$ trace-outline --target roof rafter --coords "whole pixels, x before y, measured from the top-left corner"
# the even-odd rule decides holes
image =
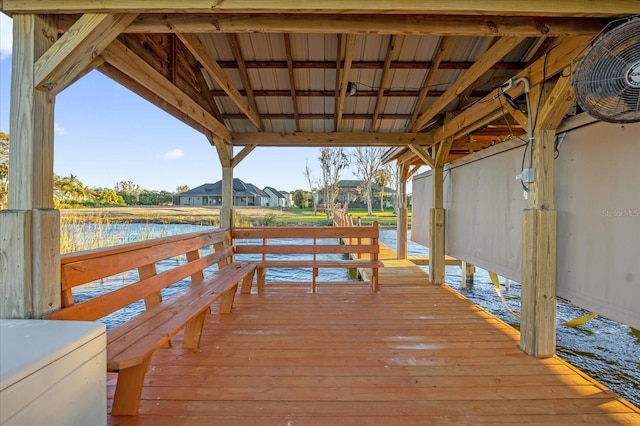
[[[296,131],[300,131],[300,124],[299,111],[297,102],[296,89],[295,77],[292,63],[293,65],[290,35],[288,34],[284,34],[285,51],[286,51],[289,79],[291,91],[291,96],[293,107],[295,123],[296,127]]]
[[[336,113],[335,131],[339,131],[342,126],[342,118],[348,82],[350,76],[351,66],[355,44],[355,36],[351,34],[346,36],[344,61],[344,65],[342,68],[342,74],[339,98],[338,101],[338,107]]]
[[[53,94],[59,93],[75,81],[77,77],[81,75],[95,58],[136,18],[138,14],[122,14],[90,13],[82,16],[36,61],[35,66],[34,86],[40,89],[48,91]]]
[[[419,95],[413,110],[411,119],[407,125],[407,129],[410,130],[414,128],[417,119],[427,97],[430,87],[432,86],[435,79],[436,71],[440,68],[440,64],[445,54],[448,54],[452,44],[449,38],[444,37],[439,40],[435,50],[435,55],[432,61],[432,65],[426,75]]]
[[[390,67],[396,46],[400,40],[399,36],[391,35],[383,68],[381,79],[377,95],[376,103],[371,124],[370,131],[377,131],[378,116],[382,107],[382,101],[385,91],[388,87],[390,78]]]
[[[418,131],[424,128],[429,121],[437,114],[441,112],[446,106],[475,82],[494,64],[500,60],[524,40],[524,37],[503,37],[498,40],[476,61],[474,65],[470,68],[435,101],[428,110],[423,113],[416,121],[413,126],[412,131]]]
[[[196,34],[177,33],[176,35],[200,63],[207,72],[222,88],[236,105],[249,119],[258,129],[263,129],[262,123],[258,114],[244,99],[229,77],[225,73],[224,71],[210,55],[200,39]]]
[[[229,39],[232,47],[233,47],[236,59],[236,63],[239,69],[241,79],[245,88],[245,93],[253,111],[259,115],[259,112],[255,96],[246,65],[237,34],[229,34]],[[260,126],[257,126],[259,130],[264,131],[264,125],[260,119]]]
[[[231,138],[231,132],[210,113],[193,100],[177,87],[170,82],[150,65],[125,46],[122,42],[115,40],[101,53],[105,61],[177,109],[216,135],[226,140]]]
[[[588,36],[570,36],[557,41],[544,57],[540,58],[531,65],[517,74],[514,78],[527,77],[532,87],[542,83],[544,78],[550,78],[561,72],[592,38]],[[454,118],[448,123],[435,131],[434,138],[439,141],[451,136],[456,137],[463,134],[467,134],[486,124],[491,118],[495,119],[502,116],[502,101],[499,97],[499,88],[497,88],[479,102]],[[524,91],[523,85],[519,85],[511,89],[510,94],[514,98],[521,95]]]

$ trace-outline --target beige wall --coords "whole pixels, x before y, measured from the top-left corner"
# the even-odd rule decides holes
[[[640,329],[640,165],[640,124],[614,125],[600,122],[584,125],[592,121],[582,116],[567,121],[562,127],[570,129],[560,147],[560,156],[556,161],[555,196],[558,213],[558,295],[577,305]],[[484,151],[493,155],[472,162],[467,158],[453,163],[449,171],[445,171],[445,207],[447,211],[446,253],[515,280],[520,281],[521,214],[525,206],[521,184],[515,178],[521,167],[523,147],[515,147],[519,142],[499,145]],[[413,211],[412,240],[428,246],[428,210],[431,204],[431,186],[430,171],[415,177],[413,183]],[[572,122],[583,127],[572,128]]]

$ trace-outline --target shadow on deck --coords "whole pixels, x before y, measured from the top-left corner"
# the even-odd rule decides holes
[[[147,375],[138,417],[110,416],[110,425],[181,425],[185,424],[282,425],[354,425],[369,424],[396,425],[508,423],[595,424],[640,424],[640,413],[632,406],[558,358],[539,360],[526,355],[519,350],[518,332],[446,287],[429,285],[426,272],[409,262],[386,259],[380,273],[380,292],[374,293],[364,284],[322,284],[313,295],[309,284],[269,283],[260,294],[237,295],[232,315],[209,315],[200,350],[185,350],[178,347],[158,350]],[[109,396],[113,396],[114,376],[109,376]]]

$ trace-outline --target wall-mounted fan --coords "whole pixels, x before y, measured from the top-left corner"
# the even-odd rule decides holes
[[[619,123],[628,123],[640,121],[640,16],[612,22],[592,41],[573,76],[573,84],[577,101],[581,108],[596,118],[606,122]]]

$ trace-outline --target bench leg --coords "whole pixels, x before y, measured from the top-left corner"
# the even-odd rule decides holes
[[[241,288],[241,293],[244,294],[250,294],[253,281],[253,278],[255,270],[254,270],[243,279],[243,282]]]
[[[219,313],[227,314],[231,313],[237,289],[238,283],[232,287],[222,296],[220,304]]]
[[[111,414],[114,415],[137,415],[143,386],[144,382],[144,378],[150,363],[150,356],[142,363],[119,371]]]
[[[183,339],[182,347],[185,348],[194,349],[199,347],[200,340],[204,323],[209,312],[209,310],[205,310],[186,324]]]
[[[265,284],[266,279],[266,275],[267,269],[265,268],[257,268],[256,272],[257,278],[257,286],[258,292],[262,291],[263,288]]]
[[[377,292],[378,290],[378,270],[377,268],[373,268],[372,271],[372,275],[371,279],[372,289],[373,292]]]
[[[318,275],[318,268],[313,268],[312,273],[312,292],[315,293],[316,293],[316,278]]]

